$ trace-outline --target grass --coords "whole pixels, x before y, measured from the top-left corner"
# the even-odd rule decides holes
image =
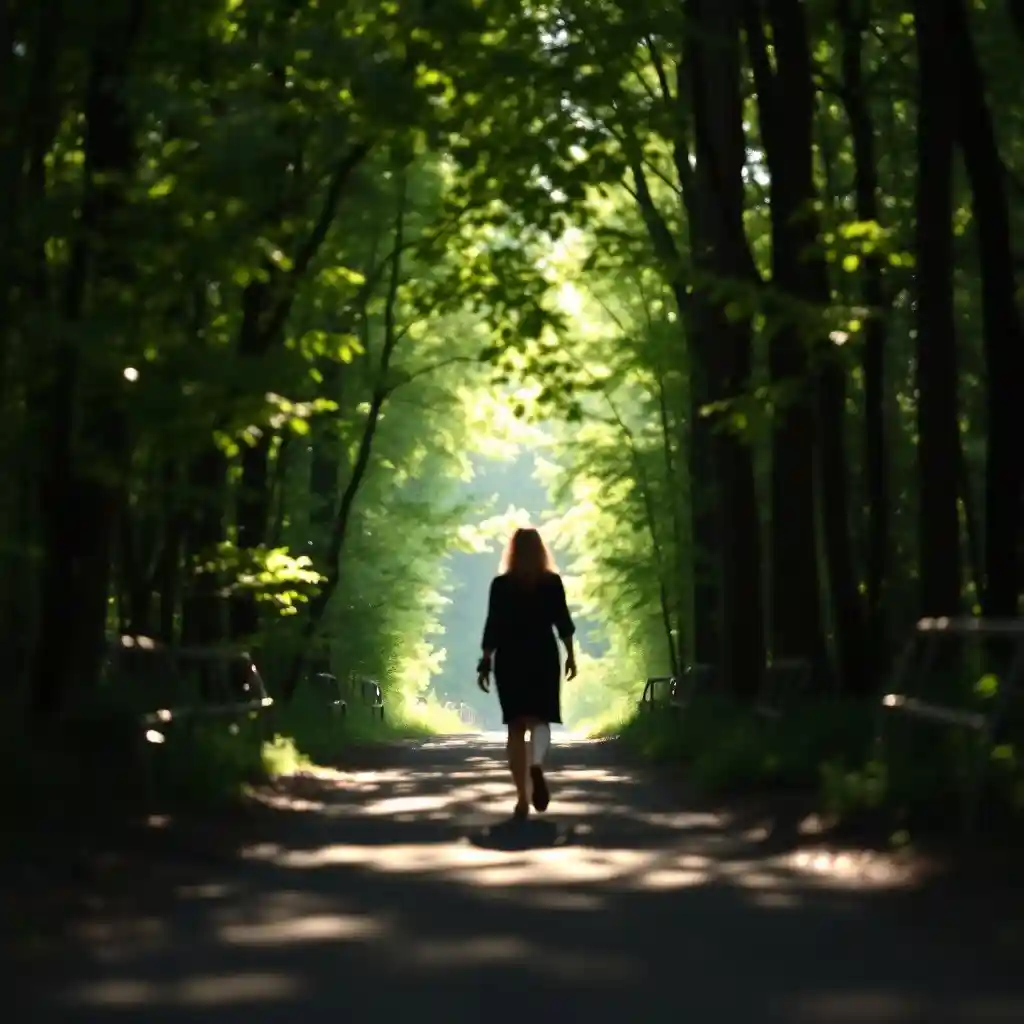
[[[442,733],[457,733],[469,731],[457,714],[431,701],[420,705],[399,695],[386,700],[384,719],[370,709],[357,705],[350,706],[345,716],[336,716],[324,708],[323,700],[301,689],[288,704],[275,707],[270,716],[274,737],[271,743],[275,745],[271,760],[278,765],[288,765],[288,757],[294,757],[299,765],[312,763],[326,765],[338,762],[348,748],[393,740],[425,737]],[[290,743],[295,753],[285,755],[282,751]]]
[[[590,738],[601,738],[617,735],[628,725],[635,711],[635,701],[631,698],[623,697],[605,710],[595,715],[570,721],[566,724],[574,732]]]

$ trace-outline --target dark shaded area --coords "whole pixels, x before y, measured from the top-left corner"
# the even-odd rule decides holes
[[[257,811],[247,818],[242,859],[215,830],[168,833],[139,864],[123,863],[62,942],[22,942],[16,1018],[37,1021],[263,1021],[440,1015],[447,1020],[515,1020],[542,1012],[542,1019],[620,1020],[977,1022],[1018,1020],[1024,1011],[1024,983],[1014,969],[1014,955],[963,901],[937,907],[926,894],[909,895],[891,869],[849,877],[801,869],[796,860],[777,857],[737,822],[681,799],[678,790],[628,769],[610,744],[565,743],[554,748],[553,811],[546,817],[508,826],[509,791],[497,743],[484,738],[421,743],[367,756],[352,771],[288,786],[286,809]]]

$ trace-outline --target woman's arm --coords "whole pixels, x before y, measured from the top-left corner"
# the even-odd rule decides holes
[[[494,578],[490,585],[487,611],[481,644],[484,657],[488,659],[492,656],[498,645],[498,636],[501,610],[500,603],[498,578]]]
[[[568,678],[573,679],[576,674],[576,664],[573,639],[575,631],[575,626],[568,608],[564,586],[560,576],[556,575],[555,580],[556,599],[554,621],[555,628],[566,650],[566,671]]]
[[[479,685],[486,691],[491,670],[492,658],[498,644],[499,604],[496,596],[498,591],[497,578],[491,581],[488,602],[488,607],[481,644],[482,648],[482,656],[477,667]]]
[[[572,635],[561,638],[566,651],[566,671],[569,679],[575,678],[576,673],[576,662]]]

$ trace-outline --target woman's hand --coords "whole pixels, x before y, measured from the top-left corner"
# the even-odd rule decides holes
[[[485,693],[489,693],[490,687],[491,661],[487,656],[481,658],[478,664],[477,669],[478,676],[477,681],[479,688]]]
[[[567,656],[565,668],[566,676],[567,680],[573,680],[577,674],[577,667],[575,657],[573,653],[571,653]]]

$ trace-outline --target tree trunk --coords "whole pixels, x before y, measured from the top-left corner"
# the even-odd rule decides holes
[[[136,161],[134,131],[125,102],[131,56],[141,25],[143,0],[128,0],[110,32],[95,41],[89,67],[84,120],[84,185],[79,233],[71,247],[62,303],[62,333],[57,368],[47,397],[48,419],[45,438],[47,457],[42,486],[44,568],[40,612],[32,677],[32,707],[37,716],[50,716],[59,710],[73,678],[82,689],[91,687],[102,666],[108,587],[128,448],[116,387],[103,370],[89,373],[77,329],[86,315],[91,288],[98,303],[109,300],[134,271],[119,252],[116,219],[125,206],[125,187]],[[81,391],[84,402],[80,423],[74,415]]]
[[[890,641],[887,614],[887,595],[890,558],[889,470],[886,446],[885,381],[886,314],[889,308],[885,293],[882,259],[867,252],[862,261],[862,298],[869,312],[865,323],[863,347],[864,407],[863,435],[867,521],[866,566],[866,621],[868,666],[873,676],[883,671],[890,658]],[[874,131],[863,74],[863,39],[871,18],[871,0],[862,0],[855,15],[853,9],[855,0],[839,0],[838,11],[843,33],[843,97],[851,132],[854,163],[854,186],[858,221],[879,223],[878,173]]]
[[[666,391],[665,372],[662,368],[657,374],[659,417],[662,439],[662,454],[667,489],[671,499],[671,532],[673,551],[673,576],[676,584],[673,590],[675,613],[674,658],[675,672],[682,671],[690,660],[690,656],[694,646],[692,637],[688,636],[689,628],[684,591],[686,575],[684,554],[685,538],[683,524],[683,495],[677,467],[679,456],[673,445],[673,437],[680,438],[681,432],[671,417]]]
[[[224,603],[219,595],[222,581],[217,571],[203,571],[203,567],[216,559],[217,547],[224,535],[227,463],[225,456],[212,446],[195,460],[188,473],[191,515],[184,531],[185,564],[190,573],[182,611],[182,643],[188,645],[207,645],[219,643],[224,637]]]
[[[153,590],[153,580],[148,570],[152,553],[144,541],[140,543],[133,528],[133,519],[137,521],[142,517],[137,509],[134,517],[127,511],[121,518],[119,534],[121,581],[124,605],[122,615],[123,626],[130,636],[152,636]]]
[[[382,388],[373,394],[356,459],[344,490],[333,522],[325,561],[328,578],[309,603],[298,650],[284,679],[282,688],[284,700],[290,700],[298,687],[306,661],[306,650],[310,645],[338,586],[341,554],[348,535],[356,500],[370,466],[372,451],[381,415],[388,393]],[[383,360],[383,377],[390,357],[389,351]]]
[[[868,668],[863,606],[859,596],[848,514],[850,503],[845,431],[846,369],[838,355],[826,352],[824,362],[817,372],[816,393],[818,429],[817,468],[821,497],[821,516],[828,577],[828,587],[832,602],[834,641],[839,685],[845,693],[870,693],[873,677]]]
[[[309,473],[311,539],[318,548],[316,554],[321,555],[319,548],[326,548],[327,540],[334,518],[340,484],[341,444],[336,417],[320,417],[314,424],[311,432],[312,442],[312,456]],[[342,372],[340,365],[336,361],[324,362],[320,369],[324,379],[324,392],[336,401],[341,402]]]
[[[689,390],[687,468],[690,482],[689,491],[693,623],[692,656],[697,664],[718,664],[723,644],[722,625],[719,603],[722,582],[720,559],[723,540],[719,515],[718,472],[712,423],[701,412],[711,401],[715,390],[711,381],[710,361],[715,342],[707,336],[707,325],[689,294],[690,280],[668,221],[656,206],[648,186],[641,148],[635,144],[630,126],[630,167],[637,185],[636,200],[653,248],[672,292],[680,324],[680,344],[687,348],[679,363],[686,365]],[[659,75],[664,102],[674,123],[673,155],[696,268],[701,246],[699,225],[705,198],[701,195],[691,165],[690,140],[693,105],[684,96],[689,87],[680,74],[675,95],[672,91],[663,63],[652,40],[646,40]]]
[[[659,527],[658,512],[642,456],[636,447],[632,437],[609,397],[609,402],[626,436],[633,460],[636,481],[642,497],[648,534],[650,538],[655,572],[658,579],[659,602],[670,675],[678,678],[682,668],[678,655],[677,640],[680,633],[678,610],[674,611],[671,592],[667,578],[671,576],[674,563],[667,559]]]
[[[701,414],[701,409],[709,402],[699,396],[709,391],[694,391],[690,404],[691,426],[688,468],[690,476],[694,621],[693,658],[697,664],[717,664],[723,644],[722,627],[718,598],[722,584],[718,555],[723,544],[716,502],[717,480],[714,458],[714,441],[711,425]],[[690,331],[691,347],[696,347],[696,333]]]
[[[774,312],[768,364],[777,399],[773,437],[771,524],[771,649],[773,659],[806,659],[818,668],[826,664],[816,540],[817,534],[814,501],[814,413],[809,376],[808,343],[789,305],[780,303]],[[807,243],[815,241],[817,231],[805,204],[813,197],[811,136],[813,112],[813,87],[809,74],[803,13],[787,2],[769,2],[778,71],[772,70],[759,0],[746,0],[746,25],[758,101],[762,138],[771,176],[772,286],[780,292],[805,300],[808,296]]]
[[[1007,4],[1013,26],[1021,41],[1024,42],[1024,0],[1007,0]]]
[[[954,138],[955,119],[949,115],[955,99],[952,87],[949,28],[940,5],[930,0],[916,0],[915,15],[918,51],[918,181],[916,206],[917,304],[917,414],[918,426],[920,614],[926,616],[954,615],[959,611],[961,590],[960,539],[957,503],[957,450],[959,445],[952,225]]]
[[[266,426],[254,443],[242,445],[242,472],[236,496],[235,511],[238,550],[242,558],[250,556],[266,541],[271,509],[269,462],[272,435]],[[265,326],[271,303],[269,286],[261,280],[248,285],[243,294],[242,306],[243,314],[239,337],[238,353],[243,362],[262,360],[277,339],[271,336]],[[259,610],[255,594],[247,589],[233,595],[229,603],[229,629],[232,640],[251,638],[259,628]]]
[[[773,657],[803,657],[822,669],[826,664],[821,618],[821,594],[815,546],[813,487],[816,477],[821,501],[821,521],[833,618],[836,659],[841,686],[861,690],[867,682],[863,617],[854,569],[848,513],[849,492],[845,434],[845,367],[826,339],[808,333],[797,320],[801,304],[810,318],[831,303],[827,266],[821,253],[813,165],[814,88],[809,38],[804,7],[796,0],[768,0],[778,70],[770,69],[761,26],[752,13],[749,22],[765,149],[771,175],[771,203],[773,286],[796,301],[796,314],[782,308],[770,355],[774,381],[788,383],[799,397],[813,384],[813,403],[800,397],[783,420],[777,436],[773,482],[773,529],[784,563],[773,563],[773,599],[780,650],[773,649]],[[808,346],[817,352],[813,379],[809,379]],[[807,502],[808,446],[811,453],[811,502]],[[797,580],[795,596],[790,593],[791,579]]]
[[[1014,617],[1020,614],[1022,545],[1024,541],[1024,459],[1020,450],[1024,432],[1024,418],[1019,391],[1024,374],[1024,336],[1017,299],[1005,169],[1002,163],[985,94],[983,77],[963,0],[945,0],[927,18],[942,22],[929,30],[944,34],[947,54],[952,58],[946,70],[958,94],[953,106],[958,134],[972,193],[979,248],[984,347],[987,370],[987,427],[988,449],[985,474],[983,611],[989,617]]]
[[[697,198],[689,207],[698,216],[691,222],[696,267],[720,282],[743,282],[749,287],[760,283],[744,228],[744,171],[746,156],[740,87],[740,0],[701,0],[691,3],[690,87],[693,95]],[[720,603],[721,643],[719,659],[723,684],[740,696],[758,693],[765,661],[760,529],[751,450],[746,440],[727,429],[727,417],[716,418],[713,448],[718,479],[721,578]],[[729,403],[749,392],[752,338],[750,316],[730,316],[727,298],[700,290],[693,296],[699,324],[707,330],[698,334],[712,401]]]
[[[963,523],[965,539],[966,564],[966,581],[973,585],[974,591],[980,598],[984,593],[984,551],[978,524],[977,507],[971,477],[970,469],[964,448],[965,440],[962,435],[957,450],[957,465],[956,469],[960,501],[963,512]]]
[[[164,524],[164,535],[157,574],[159,597],[159,613],[157,627],[157,636],[160,641],[168,645],[174,644],[176,637],[176,629],[178,606],[181,590],[181,553],[182,539],[181,516],[178,511],[168,516]]]

